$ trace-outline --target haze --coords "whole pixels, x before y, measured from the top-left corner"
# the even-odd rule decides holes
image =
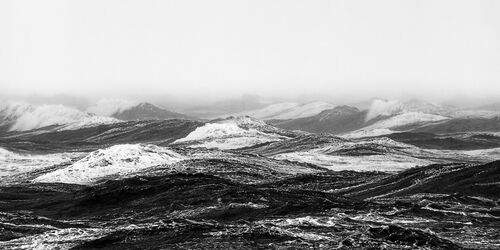
[[[65,94],[83,97],[150,97],[191,101],[226,99],[248,94],[290,99],[319,97],[338,101],[377,97],[398,97],[405,96],[437,100],[448,100],[454,98],[497,98],[500,91],[500,1],[494,1],[305,1],[288,0],[280,1],[185,1],[126,1],[122,0],[92,1],[12,1],[0,1],[0,93],[5,96],[17,96]]]

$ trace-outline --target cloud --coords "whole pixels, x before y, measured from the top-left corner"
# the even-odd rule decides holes
[[[87,112],[103,116],[111,116],[115,114],[139,104],[139,102],[127,100],[117,99],[102,99],[98,101],[93,105],[87,108]]]
[[[403,105],[400,101],[392,100],[385,100],[375,99],[372,103],[369,109],[365,119],[367,121],[379,116],[389,116],[397,113],[402,111],[403,107]]]

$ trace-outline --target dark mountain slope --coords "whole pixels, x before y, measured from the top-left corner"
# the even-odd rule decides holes
[[[500,131],[500,118],[496,117],[494,118],[457,118],[435,124],[432,124],[415,129],[414,132],[424,132],[441,134],[450,133],[468,132],[491,131]]]
[[[265,155],[271,155],[299,151],[303,151],[321,147],[322,146],[334,143],[343,142],[347,140],[328,134],[309,134],[305,135],[301,135],[287,140],[277,141],[260,144],[250,147],[243,148],[238,150],[239,151],[249,153]]]
[[[357,198],[394,197],[406,196],[423,193],[444,194],[458,194],[468,196],[476,196],[494,199],[500,199],[500,161],[497,161],[482,165],[455,164],[457,165],[432,165],[410,169],[396,175],[390,176],[378,181],[340,191],[338,193]]]
[[[130,120],[157,120],[178,119],[191,119],[195,120],[198,119],[190,116],[175,112],[170,111],[146,102],[137,105],[133,107],[114,114],[112,116],[117,119],[129,121]]]
[[[36,131],[20,132],[10,132],[0,138],[0,146],[9,149],[27,151],[49,151],[72,150],[90,150],[107,145],[126,143],[168,143],[184,137],[198,127],[203,125],[204,123],[196,121],[171,119],[173,120],[168,120],[132,121],[71,130],[55,131],[46,131],[40,134]]]
[[[272,247],[283,249],[376,249],[494,249],[498,229],[497,209],[491,201],[478,202],[466,212],[472,216],[493,215],[489,217],[469,217],[462,215],[462,203],[458,204],[451,213],[444,210],[450,204],[440,198],[429,207],[429,203],[416,201],[402,202],[398,199],[366,201],[359,200],[354,192],[346,192],[350,197],[341,196],[336,190],[356,190],[360,187],[383,189],[383,184],[392,184],[386,180],[398,181],[388,174],[345,172],[326,172],[319,175],[303,175],[267,183],[247,184],[207,174],[193,174],[179,173],[149,176],[138,176],[120,180],[111,180],[92,187],[61,184],[27,184],[0,188],[0,215],[2,230],[0,246],[7,249],[33,245],[32,235],[46,245],[71,243],[74,249],[229,249],[266,249]],[[477,171],[457,174],[450,181],[456,181],[455,186],[445,184],[454,193],[460,185],[470,189],[472,182],[461,181],[466,174],[478,175],[478,181],[489,181],[485,174],[497,179],[499,174],[488,170],[484,175]],[[410,181],[414,183],[425,182],[432,173],[448,166],[428,166],[424,172]],[[89,233],[95,233],[94,237],[76,238]],[[415,190],[419,195],[430,190],[424,189]],[[386,192],[370,192],[367,188],[367,196]],[[477,189],[469,194],[488,193]],[[439,211],[429,210],[439,206],[445,207]],[[45,235],[58,237],[45,239]]]
[[[367,125],[365,123],[366,111],[361,111],[355,107],[345,106],[339,106],[332,109],[324,111],[317,115],[309,117],[289,120],[281,121],[270,121],[274,125],[286,129],[293,129],[316,133],[328,133],[339,134],[353,131]]]
[[[482,110],[499,111],[500,113],[500,103],[493,103],[485,105],[484,105],[477,108],[477,109]]]
[[[452,134],[445,134],[441,135],[437,134],[422,132],[404,132],[400,133],[395,133],[384,136],[399,142],[401,142],[417,146],[423,148],[434,149],[457,150],[470,150],[496,148],[500,146],[500,138],[499,136],[484,134],[470,134],[466,133]]]

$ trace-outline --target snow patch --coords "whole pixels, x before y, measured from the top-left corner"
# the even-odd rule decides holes
[[[226,137],[243,136],[258,135],[261,133],[255,129],[248,129],[248,130],[241,128],[236,124],[226,123],[210,123],[200,127],[196,128],[194,131],[189,134],[184,138],[177,140],[177,142],[183,142],[201,140],[222,138]]]
[[[71,249],[85,242],[95,240],[102,237],[111,232],[109,229],[97,228],[66,228],[62,229],[57,229],[38,234],[22,237],[7,241],[0,242],[0,248],[5,249],[31,249],[42,250],[65,249]]]

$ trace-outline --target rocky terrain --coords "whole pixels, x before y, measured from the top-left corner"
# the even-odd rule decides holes
[[[208,121],[182,119],[122,121],[75,126],[75,120],[63,124],[59,122],[26,130],[4,129],[0,135],[0,249],[498,249],[500,245],[500,153],[498,136],[492,119],[463,126],[450,126],[457,118],[446,118],[442,110],[428,106],[435,114],[421,115],[413,109],[401,113],[401,106],[379,114],[367,122],[367,111],[346,107],[338,107],[307,117],[296,118],[304,122],[313,121],[315,116],[322,116],[324,121],[335,121],[338,129],[359,127],[348,136],[288,129],[281,127],[286,121],[273,120],[268,122],[246,116],[229,117]],[[395,129],[395,133],[373,136],[374,129]],[[396,131],[394,126],[405,116],[407,130]],[[16,116],[4,116],[9,127],[17,122]],[[359,136],[362,130],[371,136]]]

